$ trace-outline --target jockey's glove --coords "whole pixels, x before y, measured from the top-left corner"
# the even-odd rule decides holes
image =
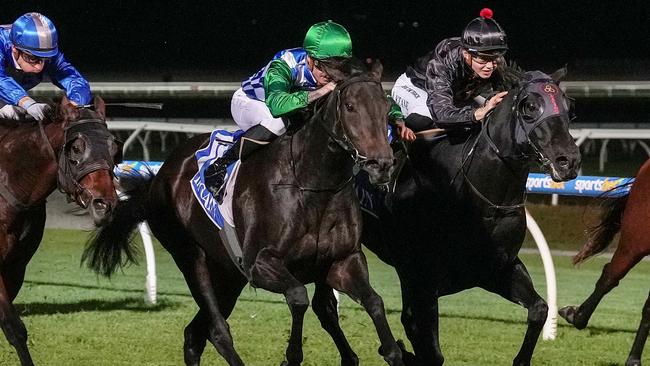
[[[42,121],[45,117],[46,113],[52,108],[48,104],[44,103],[38,103],[33,100],[31,100],[25,103],[24,103],[23,107],[29,115],[33,117],[36,121]]]

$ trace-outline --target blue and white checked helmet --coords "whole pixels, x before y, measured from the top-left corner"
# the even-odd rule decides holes
[[[25,14],[20,17],[13,23],[10,34],[11,41],[16,48],[23,51],[38,57],[48,58],[55,56],[58,52],[58,36],[57,31],[53,23],[46,17],[39,13],[34,12]]]

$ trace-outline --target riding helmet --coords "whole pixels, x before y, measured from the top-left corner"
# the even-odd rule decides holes
[[[348,31],[341,25],[331,21],[326,21],[315,24],[309,28],[304,40],[303,47],[311,57],[320,60],[327,59],[333,57],[340,57],[347,58],[352,56],[352,42]]]
[[[11,27],[10,38],[14,46],[18,49],[38,57],[48,58],[55,56],[58,52],[58,36],[57,31],[53,23],[46,17],[39,13],[34,12],[25,14],[18,18]]]
[[[492,17],[493,13],[489,8],[485,8],[480,11],[480,16],[470,21],[463,31],[461,42],[463,47],[469,52],[475,54],[484,54],[494,56],[498,56],[504,54],[507,50],[507,40],[505,31],[501,27]]]

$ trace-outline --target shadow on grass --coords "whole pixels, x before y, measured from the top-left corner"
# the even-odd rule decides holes
[[[125,298],[114,300],[85,300],[73,303],[34,303],[16,304],[15,307],[21,316],[43,315],[62,314],[68,314],[80,312],[101,311],[101,312],[119,310],[126,310],[136,312],[157,312],[179,307],[176,303],[169,301],[163,300],[154,305],[145,304],[143,300],[139,298]]]
[[[144,304],[143,300],[138,298],[111,301],[91,300],[74,304],[51,304],[41,303],[17,305],[20,309],[24,307],[23,314],[29,315],[67,313],[81,311],[105,311],[118,310],[151,311],[160,311],[178,306],[172,301],[159,300],[159,304],[153,306]],[[24,281],[28,283],[34,285],[80,288],[111,291],[123,293],[133,293],[142,294],[144,289],[130,289],[72,283],[37,281]],[[466,319],[484,321],[491,321],[507,324],[526,326],[525,316],[520,320],[507,319],[496,317],[440,313],[440,318],[459,319]],[[586,329],[592,334],[636,333],[636,329],[629,329],[614,327],[605,327],[591,326]],[[240,298],[237,302],[263,303],[286,306],[286,302],[282,300],[274,300],[254,298]],[[66,311],[36,312],[32,310],[33,306],[45,309],[49,307],[70,307],[77,310]],[[168,291],[158,292],[158,296],[177,296],[191,298],[189,292],[178,292]],[[365,313],[362,306],[341,306],[342,309]],[[385,308],[386,314],[401,314],[401,309],[393,308]],[[558,327],[573,329],[573,327],[560,321]]]
[[[91,285],[75,283],[63,282],[54,282],[40,281],[26,280],[25,284],[44,286],[64,287],[77,288],[87,289],[100,290],[124,293],[144,293],[144,289],[141,288],[137,289],[130,289],[126,288],[112,287],[96,285]],[[157,294],[160,295],[174,296],[191,297],[189,290],[186,292],[164,292],[158,291]]]

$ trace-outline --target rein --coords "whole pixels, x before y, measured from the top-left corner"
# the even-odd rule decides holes
[[[342,122],[340,110],[340,99],[342,90],[354,83],[363,82],[370,82],[382,85],[374,79],[364,76],[355,76],[338,85],[335,91],[336,95],[336,117],[332,129],[328,128],[320,116],[323,107],[317,110],[313,118],[319,118],[317,122],[340,149],[349,154],[356,166],[361,166],[370,159],[366,156],[361,154],[349,137],[344,124]],[[293,140],[294,134],[290,135],[290,163],[295,184],[275,184],[275,186],[288,186],[295,187],[302,192],[324,193],[323,192],[337,193],[347,186],[354,178],[354,170],[348,178],[341,183],[335,186],[326,188],[310,187],[306,187],[301,184],[298,178],[295,161],[293,153]],[[343,133],[342,137],[337,136],[333,131],[340,123]]]
[[[465,168],[466,164],[473,156],[475,149],[482,136],[486,139],[490,148],[494,151],[499,159],[508,167],[504,158],[501,154],[497,146],[489,135],[488,126],[490,119],[486,117],[484,125],[481,130],[478,137],[474,141],[466,157],[462,161],[459,169],[450,183],[450,187],[453,184],[457,176],[462,172],[463,179],[469,186],[475,195],[484,202],[488,204],[488,208],[500,211],[508,211],[517,210],[525,206],[526,198],[526,192],[524,191],[523,196],[520,203],[512,205],[503,205],[494,203],[481,192],[472,182],[467,173],[469,172]]]

